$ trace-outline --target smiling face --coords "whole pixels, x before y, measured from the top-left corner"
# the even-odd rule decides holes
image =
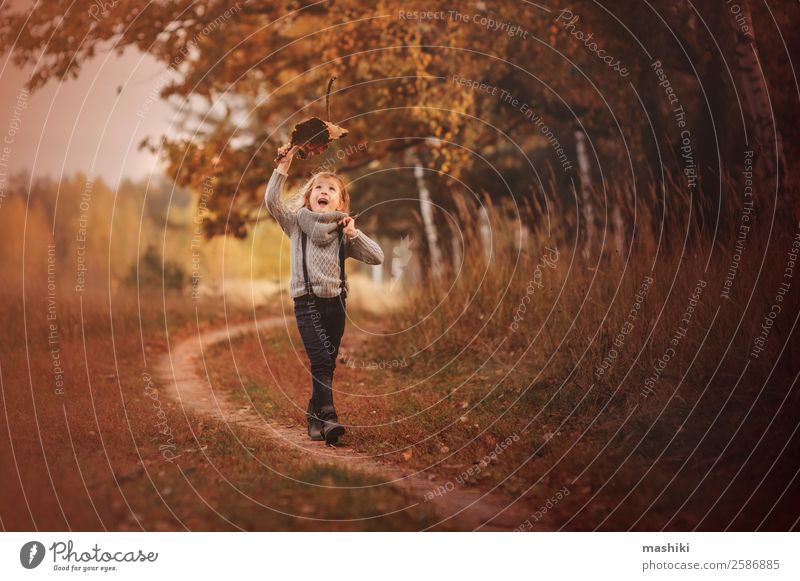
[[[341,191],[339,182],[334,178],[326,176],[318,176],[311,187],[311,190],[308,198],[310,209],[315,212],[331,212],[341,209]]]

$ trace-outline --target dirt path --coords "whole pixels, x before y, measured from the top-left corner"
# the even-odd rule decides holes
[[[463,530],[513,530],[531,515],[530,507],[521,507],[519,503],[507,508],[507,502],[483,491],[465,489],[454,483],[446,493],[425,503],[425,495],[437,487],[447,484],[440,478],[431,481],[422,475],[408,473],[396,466],[381,462],[344,447],[327,447],[320,443],[309,440],[303,426],[265,420],[252,408],[246,408],[234,401],[226,390],[212,389],[205,370],[204,353],[210,346],[240,335],[285,325],[284,317],[274,317],[252,322],[206,331],[174,344],[170,353],[163,356],[156,367],[168,396],[174,399],[185,411],[228,423],[231,427],[250,430],[282,447],[290,448],[307,455],[309,461],[332,464],[371,475],[404,490],[415,504],[427,504],[441,517],[441,521]]]

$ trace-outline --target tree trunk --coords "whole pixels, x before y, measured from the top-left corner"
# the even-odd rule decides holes
[[[383,283],[386,260],[382,264],[378,265],[374,265],[370,267],[372,282],[377,285],[381,285]],[[382,248],[387,248],[389,242],[387,238],[381,236],[377,237],[378,241]]]
[[[479,230],[481,237],[482,246],[483,246],[487,262],[490,262],[493,253],[492,244],[491,224],[488,212],[485,206],[481,205],[478,210],[479,224]]]
[[[463,257],[463,252],[462,245],[464,242],[462,238],[464,232],[459,230],[456,222],[452,221],[450,223],[451,248],[452,252],[452,271],[455,277],[462,267]]]
[[[614,228],[614,233],[616,249],[622,257],[626,252],[625,239],[625,225],[618,205],[615,205],[612,210],[612,221]]]
[[[435,281],[440,278],[442,270],[442,258],[438,240],[438,232],[433,217],[433,205],[430,198],[430,193],[425,183],[424,176],[424,171],[421,160],[418,155],[414,154],[414,175],[416,179],[420,202],[420,208],[426,240],[430,253],[431,273]]]
[[[590,257],[595,235],[594,212],[591,197],[591,169],[586,144],[586,137],[582,130],[578,129],[574,134],[576,146],[576,154],[578,165],[580,180],[582,208],[582,212],[584,221],[585,243],[583,250],[583,255],[586,260]]]
[[[786,165],[780,132],[774,122],[770,102],[761,69],[749,1],[743,0],[741,4],[742,15],[749,26],[749,35],[744,31],[734,17],[730,21],[736,32],[738,40],[736,47],[736,69],[746,101],[749,115],[752,122],[750,140],[763,155],[765,167],[770,174],[777,174],[778,163]],[[777,158],[774,154],[777,147]]]
[[[528,248],[530,236],[530,230],[526,224],[520,222],[519,228],[516,234],[515,239],[515,250],[518,252],[524,252],[528,251]]]

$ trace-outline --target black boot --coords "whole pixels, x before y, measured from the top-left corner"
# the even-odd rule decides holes
[[[331,445],[337,443],[338,439],[345,433],[345,429],[342,425],[338,423],[338,418],[335,409],[332,405],[323,405],[319,410],[319,417],[322,421],[322,435],[327,445]]]
[[[306,414],[308,434],[312,441],[321,441],[325,439],[322,432],[323,423],[319,417],[319,412],[314,408],[313,400],[309,400]]]

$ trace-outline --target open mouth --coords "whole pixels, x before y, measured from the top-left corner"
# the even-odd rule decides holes
[[[320,198],[318,201],[318,205],[321,207],[327,207],[329,203],[329,201],[328,200],[324,198]]]

